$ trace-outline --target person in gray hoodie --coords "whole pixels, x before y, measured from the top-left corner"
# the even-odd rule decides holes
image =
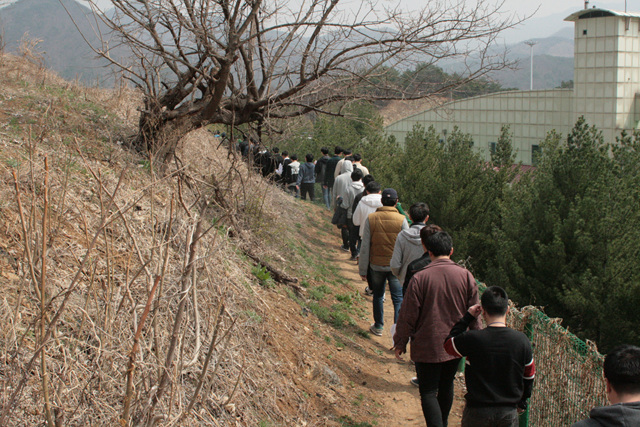
[[[640,426],[640,347],[629,345],[621,345],[609,352],[605,358],[603,367],[606,386],[606,392],[611,405],[602,407],[597,407],[591,410],[589,419],[580,421],[572,425],[572,427],[635,427]]]
[[[308,192],[310,201],[314,202],[315,188],[315,165],[313,162],[313,154],[306,154],[305,158],[306,162],[300,166],[297,181],[296,187],[300,193],[302,200],[306,200],[306,195]]]
[[[347,209],[347,221],[349,236],[349,245],[351,256],[350,261],[356,261],[358,254],[357,246],[358,240],[358,232],[352,220],[352,208],[355,197],[363,191],[364,187],[362,183],[363,174],[360,169],[355,169],[351,174],[351,185],[347,187],[345,194],[341,202],[341,207]]]
[[[396,239],[393,254],[390,263],[392,273],[399,279],[400,283],[404,283],[405,275],[409,264],[422,256],[424,252],[420,235],[420,231],[424,226],[429,217],[429,209],[426,203],[414,203],[409,210],[409,215],[412,223],[408,230],[402,230],[398,235]]]
[[[335,178],[333,190],[334,201],[338,207],[338,199],[343,197],[346,193],[347,189],[351,184],[351,174],[353,171],[353,166],[351,161],[347,160],[342,163],[340,173],[337,178]]]
[[[347,195],[348,187],[350,187],[352,182],[351,177],[353,170],[352,161],[347,160],[342,163],[340,175],[334,181],[333,189],[334,203],[336,207],[336,211],[343,210],[344,216],[344,223],[337,224],[341,231],[342,243],[341,249],[346,252],[350,252],[348,225],[347,217],[348,213],[346,206],[343,207],[342,201],[345,197]]]

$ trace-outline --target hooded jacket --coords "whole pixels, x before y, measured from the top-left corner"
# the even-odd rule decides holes
[[[325,169],[324,181],[323,184],[329,188],[333,187],[335,179],[334,174],[338,163],[341,159],[340,155],[335,155],[330,158],[327,162]]]
[[[295,185],[297,183],[300,166],[300,163],[296,160],[297,161],[292,161],[286,166],[285,181],[286,183]]]
[[[351,161],[345,161],[342,165],[341,173],[335,180],[333,187],[333,194],[335,201],[340,197],[345,198],[348,188],[352,182],[351,175],[353,168]]]
[[[392,273],[398,278],[402,284],[404,281],[408,265],[413,261],[421,257],[424,253],[420,236],[420,230],[426,225],[423,223],[412,224],[409,229],[401,231],[398,235],[395,242],[393,253],[390,263]]]
[[[585,420],[580,421],[572,425],[572,427],[635,427],[640,426],[640,400],[639,402],[621,403],[608,406],[594,408],[590,412],[590,418]]]
[[[301,185],[302,183],[309,184],[315,183],[315,165],[310,162],[306,162],[300,166],[297,181],[297,186]]]
[[[341,207],[347,209],[347,218],[352,218],[352,207],[355,197],[363,191],[364,187],[361,181],[353,181],[352,179],[351,185],[347,186],[346,196],[342,198]]]
[[[329,160],[330,159],[328,155],[324,155],[319,159],[318,159],[315,165],[315,168],[316,182],[323,184],[324,184],[325,171],[326,171],[327,164]]]
[[[369,194],[362,197],[355,210],[352,217],[353,224],[356,226],[360,226],[360,230],[359,232],[361,238],[364,230],[362,226],[367,218],[369,214],[375,212],[378,207],[382,207],[381,196],[380,192],[373,194]]]

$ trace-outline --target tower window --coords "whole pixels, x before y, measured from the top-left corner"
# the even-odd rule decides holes
[[[491,154],[495,154],[496,150],[496,142],[490,142],[489,145],[490,152]]]
[[[531,148],[531,163],[533,166],[537,166],[539,160],[542,153],[539,145],[532,145]]]
[[[584,29],[583,31],[583,35],[587,35],[587,29]]]

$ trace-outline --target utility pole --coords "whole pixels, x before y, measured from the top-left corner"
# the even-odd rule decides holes
[[[533,46],[537,44],[538,43],[533,41],[529,40],[531,41],[523,42],[530,47],[530,90],[533,90]]]

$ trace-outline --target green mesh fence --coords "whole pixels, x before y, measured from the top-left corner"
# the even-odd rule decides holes
[[[533,348],[536,372],[533,394],[529,402],[528,425],[534,427],[555,426],[568,426],[575,422],[587,418],[591,409],[596,406],[603,406],[608,404],[605,392],[605,384],[602,372],[602,364],[604,357],[600,355],[594,345],[587,344],[559,325],[560,319],[551,319],[535,307],[528,306],[520,309],[512,305],[508,319],[509,327],[524,332],[530,338]],[[484,291],[485,285],[479,284],[480,292]]]

